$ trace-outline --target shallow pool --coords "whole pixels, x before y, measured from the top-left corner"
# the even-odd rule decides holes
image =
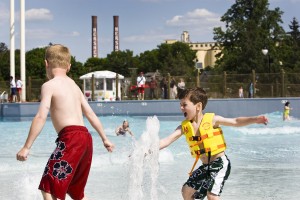
[[[169,147],[159,152],[159,157],[155,157],[136,160],[130,157],[136,151],[144,151],[141,146],[154,144],[151,137],[140,137],[146,135],[157,134],[158,139],[168,135],[179,125],[182,118],[178,117],[161,117],[148,119],[144,117],[111,116],[109,117],[100,117],[109,138],[116,146],[114,153],[107,153],[98,134],[92,128],[87,121],[86,124],[92,134],[94,143],[94,151],[92,167],[86,189],[86,195],[91,200],[111,200],[122,199],[134,200],[138,198],[142,199],[165,200],[170,199],[181,200],[181,187],[188,177],[188,173],[194,161],[190,156],[189,150],[183,137],[178,140]],[[300,140],[299,119],[293,119],[287,122],[282,121],[281,111],[266,114],[270,121],[267,126],[259,125],[253,125],[239,128],[223,127],[228,148],[226,152],[232,163],[232,171],[221,196],[223,200],[271,200],[280,199],[298,200],[300,195]],[[0,156],[0,199],[17,200],[38,200],[42,199],[40,192],[37,188],[46,163],[55,146],[56,134],[52,125],[48,120],[42,132],[33,145],[29,159],[25,162],[19,162],[15,159],[15,155],[25,142],[31,122],[26,120],[19,122],[0,122],[1,137]],[[115,136],[114,130],[124,119],[128,120],[135,137],[125,136]],[[136,197],[132,192],[139,192],[142,196]]]

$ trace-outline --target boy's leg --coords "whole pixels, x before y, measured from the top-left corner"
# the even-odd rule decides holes
[[[43,191],[41,191],[43,196],[43,199],[46,200],[60,200],[58,199],[49,193],[47,193]]]
[[[196,191],[196,190],[186,185],[185,184],[182,188],[182,195],[184,200],[194,200],[195,198],[194,199],[194,194]],[[220,198],[219,196],[211,193],[212,192],[207,192],[207,199],[210,200],[219,200]]]
[[[218,200],[221,198],[219,196],[214,194],[210,192],[207,192],[207,199],[210,200]]]
[[[43,199],[46,200],[61,200],[59,199],[58,199],[49,193],[47,193],[43,191],[41,191],[43,196]],[[87,199],[89,198],[85,197],[81,200],[89,200]]]
[[[194,200],[194,194],[196,191],[196,190],[186,185],[185,184],[182,188],[182,195],[184,200]]]

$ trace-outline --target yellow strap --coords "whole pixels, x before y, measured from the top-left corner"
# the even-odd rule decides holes
[[[194,169],[199,159],[199,156],[196,156],[196,158],[191,170],[189,173],[189,176],[191,176]]]

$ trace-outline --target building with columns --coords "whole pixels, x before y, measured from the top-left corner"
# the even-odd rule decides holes
[[[196,55],[197,57],[197,63],[202,63],[202,67],[204,68],[208,66],[213,67],[215,66],[216,59],[215,55],[221,52],[221,49],[217,46],[214,45],[217,43],[213,42],[192,42],[190,41],[190,37],[188,31],[183,31],[180,42],[186,43],[189,44],[190,48],[193,50],[197,51]],[[168,44],[172,44],[179,41],[178,40],[174,39],[172,39],[170,40],[166,40],[164,41]]]

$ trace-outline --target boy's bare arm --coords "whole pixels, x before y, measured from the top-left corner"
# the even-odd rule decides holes
[[[175,141],[182,135],[181,126],[178,126],[174,132],[165,138],[161,139],[159,144],[159,148],[160,150],[168,146]]]
[[[41,95],[41,100],[40,104],[39,109],[32,122],[29,132],[28,136],[24,145],[21,149],[17,154],[17,160],[22,161],[26,161],[31,147],[36,139],[40,133],[45,123],[46,122],[50,107],[52,93],[49,87],[45,84],[42,86]]]
[[[216,127],[220,125],[229,126],[236,126],[234,127],[244,126],[257,123],[258,124],[265,124],[265,126],[268,122],[268,119],[264,116],[259,116],[245,117],[229,118],[225,118],[221,116],[215,116],[214,119],[214,124]]]
[[[128,131],[131,136],[135,136],[134,135],[130,129],[128,127]]]
[[[104,132],[102,124],[92,109],[89,105],[87,101],[85,99],[83,95],[82,94],[81,100],[82,98],[81,102],[83,113],[86,117],[92,126],[98,133],[101,138],[106,149],[110,152],[112,152],[114,147],[114,146],[108,139],[105,133]]]

